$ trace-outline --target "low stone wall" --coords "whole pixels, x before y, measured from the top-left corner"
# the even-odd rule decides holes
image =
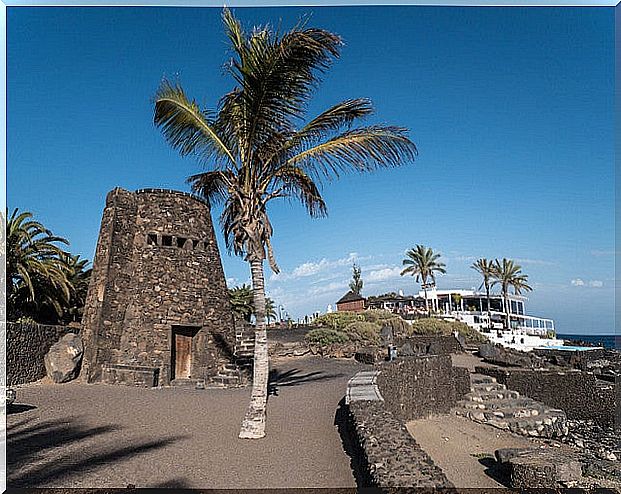
[[[387,408],[404,421],[425,417],[434,414],[448,413],[451,408],[471,390],[468,369],[452,367],[451,358],[448,354],[431,356],[413,357],[400,359],[380,365],[381,372],[378,378],[378,385],[381,393],[385,400]]]
[[[46,375],[44,357],[51,347],[55,343],[64,335],[68,333],[79,333],[79,328],[60,326],[43,325],[31,323],[12,323],[7,323],[6,345],[6,358],[7,386],[23,384],[39,380]]]
[[[421,448],[406,428],[406,421],[435,414],[446,413],[471,389],[468,369],[452,367],[450,355],[427,355],[425,356],[401,358],[374,366],[380,374],[374,373],[372,384],[377,385],[378,393],[365,392],[351,386],[360,385],[368,371],[361,372],[349,381],[347,394],[348,410],[348,432],[354,445],[354,455],[359,464],[365,486],[378,488],[382,492],[394,492],[401,488],[448,488],[453,487],[442,471]]]
[[[446,488],[453,487],[442,471],[422,449],[406,429],[405,424],[394,416],[381,401],[357,401],[349,404],[349,429],[354,441],[357,460],[364,471],[364,487],[374,487],[383,492],[390,492],[394,489],[405,488]]]
[[[550,407],[562,409],[569,419],[582,420],[592,420],[600,425],[609,427],[619,425],[616,419],[619,404],[615,395],[615,384],[607,383],[603,387],[592,373],[577,371],[562,372],[545,370],[519,369],[504,369],[484,367],[477,367],[476,371],[496,378],[498,382],[523,395],[542,402]]]

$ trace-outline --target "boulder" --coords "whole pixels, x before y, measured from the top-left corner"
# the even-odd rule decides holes
[[[582,466],[579,460],[566,452],[549,451],[533,451],[524,453],[508,458],[511,474],[511,487],[520,489],[529,488],[555,489],[561,487],[570,487],[582,480]]]
[[[47,374],[55,383],[62,383],[70,381],[78,377],[83,353],[83,345],[79,336],[72,333],[68,333],[61,338],[58,342],[52,345],[44,358],[44,362]]]

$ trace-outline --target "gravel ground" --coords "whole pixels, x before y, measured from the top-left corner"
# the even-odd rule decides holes
[[[63,385],[33,384],[19,388],[17,404],[7,418],[7,482],[9,487],[69,487],[74,488],[125,487],[131,484],[139,487],[222,488],[342,487],[355,487],[349,458],[344,451],[335,421],[335,415],[349,378],[364,366],[352,361],[310,358],[273,360],[271,394],[268,404],[267,437],[259,440],[239,440],[237,435],[249,399],[250,389],[200,390],[171,388],[153,389],[71,383]]]

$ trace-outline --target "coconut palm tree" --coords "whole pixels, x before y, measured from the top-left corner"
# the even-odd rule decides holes
[[[7,210],[6,235],[6,275],[8,316],[11,320],[24,315],[24,306],[51,306],[58,316],[62,316],[63,305],[67,303],[70,297],[70,284],[67,278],[68,271],[63,256],[67,254],[56,244],[68,244],[66,239],[54,235],[40,223],[33,220],[30,212],[20,212],[16,207],[9,218]]]
[[[180,84],[164,80],[156,93],[154,122],[162,131],[169,144],[184,156],[193,154],[208,170],[188,178],[193,190],[212,204],[224,204],[220,220],[227,249],[245,258],[250,265],[256,317],[254,374],[251,401],[240,431],[241,438],[257,438],[265,435],[265,408],[267,397],[268,368],[264,274],[265,258],[274,272],[279,272],[270,243],[273,232],[267,205],[279,198],[299,199],[312,217],[326,216],[327,208],[319,188],[322,180],[334,178],[349,171],[366,172],[382,167],[397,166],[414,158],[417,151],[404,128],[384,125],[354,126],[358,121],[373,112],[368,99],[349,99],[332,106],[305,124],[307,105],[324,72],[338,56],[342,41],[338,35],[301,24],[280,35],[267,25],[245,32],[240,23],[226,8],[223,12],[224,27],[234,56],[226,67],[236,86],[221,99],[216,111],[203,110],[186,93]]]
[[[487,304],[487,309],[490,328],[492,327],[491,312],[491,306],[490,291],[496,276],[496,269],[494,261],[484,258],[480,258],[471,265],[471,268],[478,272],[482,276],[483,280],[479,288],[480,289],[484,287],[486,292]]]
[[[518,295],[526,291],[530,291],[533,289],[528,284],[528,275],[521,272],[522,267],[511,260],[503,258],[500,262],[497,258],[494,262],[494,281],[492,285],[500,284],[503,301],[503,307],[506,317],[506,328],[510,330],[510,312],[509,289],[513,288],[514,294]]]
[[[425,303],[428,316],[430,313],[427,291],[428,285],[428,280],[430,280],[435,284],[435,277],[436,273],[446,274],[445,264],[439,261],[440,257],[440,253],[434,253],[432,249],[419,244],[414,248],[407,251],[406,256],[402,263],[405,267],[400,274],[403,276],[407,274],[416,277],[416,282],[420,282],[425,294]]]

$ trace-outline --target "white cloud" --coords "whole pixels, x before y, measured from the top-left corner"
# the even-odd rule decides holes
[[[532,259],[526,258],[524,259],[515,259],[515,260],[518,264],[533,265],[552,266],[557,264],[555,263],[550,261],[537,259]]]
[[[398,267],[388,267],[381,269],[371,271],[368,273],[363,275],[363,281],[371,283],[385,281],[393,279],[397,279],[401,278],[400,273],[402,268]]]
[[[333,282],[326,285],[314,287],[308,290],[308,295],[312,296],[315,295],[321,295],[339,292],[341,292],[348,288],[348,282]]]
[[[339,267],[350,266],[355,262],[359,262],[364,259],[368,259],[371,257],[361,257],[355,252],[351,252],[348,256],[335,260],[331,260],[324,258],[317,262],[310,261],[302,264],[293,269],[290,273],[282,272],[278,274],[272,274],[269,281],[283,281],[304,278],[327,272],[328,271]]]
[[[603,281],[599,280],[590,280],[587,282],[579,278],[575,279],[571,279],[571,285],[573,286],[580,287],[602,288],[604,284]]]

